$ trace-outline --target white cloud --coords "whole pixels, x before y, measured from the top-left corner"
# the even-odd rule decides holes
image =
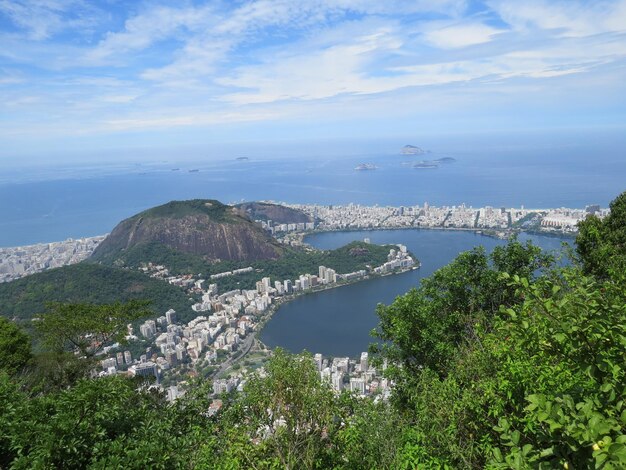
[[[331,22],[342,20],[349,13],[395,17],[399,15],[424,12],[455,17],[466,9],[466,0],[443,0],[435,2],[423,0],[391,0],[383,2],[376,0],[254,0],[237,4],[235,8],[228,10],[213,8],[210,3],[204,6],[179,8],[163,7],[146,11],[126,21],[123,31],[107,33],[106,37],[87,55],[88,59],[96,62],[132,51],[143,50],[162,40],[172,37],[181,41],[181,45],[170,64],[158,68],[152,67],[140,75],[144,79],[164,82],[171,86],[196,86],[198,81],[214,73],[216,64],[226,61],[229,54],[242,44],[253,44],[258,40],[257,36],[264,31],[275,36],[282,34],[286,41],[326,26]]]
[[[261,121],[278,118],[282,115],[276,111],[238,112],[214,112],[210,113],[193,110],[169,113],[167,115],[158,117],[131,117],[123,119],[115,119],[105,120],[101,124],[105,130],[118,130],[129,131],[141,129],[167,129],[173,127],[186,127],[190,126],[197,127],[209,125]]]
[[[565,37],[578,37],[611,32],[626,32],[626,0],[609,0],[591,1],[571,0],[563,1],[529,0],[521,2],[513,2],[505,0],[493,0],[488,3],[500,16],[503,20],[513,27],[522,31],[535,29],[546,30],[552,30]]]
[[[27,31],[28,38],[37,41],[44,40],[59,32],[72,29],[74,30],[87,29],[95,25],[97,21],[97,16],[102,13],[90,3],[79,0],[0,0],[0,15],[5,15],[18,27]]]
[[[121,95],[106,95],[101,97],[100,100],[106,103],[129,103],[137,99],[139,95],[133,94],[135,95],[127,94],[123,94]]]
[[[323,99],[346,93],[371,93],[371,82],[366,79],[367,67],[377,53],[392,53],[402,47],[402,41],[391,29],[380,27],[361,36],[352,38],[349,42],[314,51],[297,46],[288,54],[266,58],[267,62],[258,65],[242,67],[235,72],[234,76],[216,80],[222,85],[252,90],[228,94],[223,98],[231,103],[241,104],[260,103],[294,99],[305,100]]]
[[[434,24],[432,29],[424,32],[425,40],[433,46],[443,49],[459,48],[488,42],[492,40],[494,36],[503,32],[503,30],[491,27],[481,23],[467,23],[463,24],[455,24],[443,27],[438,27]]]
[[[87,54],[87,59],[96,62],[113,56],[131,51],[139,51],[147,48],[159,41],[170,38],[178,33],[188,33],[197,31],[211,26],[212,8],[208,6],[197,8],[193,7],[187,8],[155,7],[125,21],[124,30],[120,32],[108,32],[98,45]]]

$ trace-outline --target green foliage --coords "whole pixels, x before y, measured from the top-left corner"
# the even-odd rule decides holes
[[[115,342],[123,342],[127,324],[146,316],[151,313],[147,308],[149,302],[132,300],[124,304],[117,302],[113,304],[96,305],[90,304],[73,304],[51,303],[47,305],[47,311],[42,315],[36,318],[35,327],[38,333],[42,337],[43,343],[53,351],[57,352],[70,351],[77,351],[81,356],[92,357],[106,345]]]
[[[334,395],[328,384],[321,382],[311,357],[305,355],[294,357],[278,349],[266,365],[265,374],[257,373],[247,382],[244,393],[231,409],[227,418],[238,424],[228,438],[239,444],[229,447],[229,458],[235,460],[245,467],[262,466],[300,469],[315,468],[323,460],[336,424],[334,420],[335,412]],[[250,446],[249,442],[259,442],[257,446]]]
[[[172,307],[181,315],[193,313],[188,298],[180,288],[168,284],[160,280],[150,278],[139,272],[87,263],[73,265],[42,272],[15,281],[0,284],[0,311],[4,316],[11,317],[24,321],[31,319],[45,310],[45,305],[50,302],[104,304],[134,300],[150,300],[153,313],[162,314]]]
[[[89,376],[94,366],[94,362],[79,357],[73,353],[62,351],[43,351],[35,354],[32,359],[27,368],[19,378],[20,382],[30,395],[37,396],[46,394],[66,389],[76,384],[79,380]]]
[[[275,223],[281,224],[288,223],[298,223],[311,222],[310,217],[305,213],[303,211],[276,204],[260,202],[239,203],[235,207],[241,210],[252,220],[261,220],[266,221],[271,220]]]
[[[283,255],[280,259],[241,262],[235,261],[210,262],[199,256],[183,253],[168,247],[161,243],[140,243],[121,254],[116,254],[115,259],[122,260],[124,265],[133,268],[139,267],[149,262],[166,266],[173,275],[186,274],[199,275],[208,279],[210,275],[247,267],[254,267],[254,272],[219,279],[215,281],[222,292],[240,288],[254,289],[256,283],[261,277],[270,276],[275,280],[296,279],[300,274],[316,274],[320,265],[334,269],[339,273],[346,273],[365,269],[368,265],[377,266],[386,262],[389,251],[393,246],[383,246],[354,242],[334,250],[306,250],[298,248],[285,249]]]
[[[594,215],[579,223],[579,233],[576,239],[577,251],[580,256],[583,268],[586,273],[604,278],[609,277],[616,273],[622,273],[626,271],[626,191],[610,203],[610,213],[603,221]]]
[[[191,215],[196,215],[200,214],[209,216],[212,221],[219,222],[227,221],[232,222],[236,222],[238,218],[233,216],[230,206],[225,205],[216,200],[194,199],[195,200],[175,201],[171,201],[163,205],[152,208],[140,213],[132,218],[148,217],[149,218],[180,218]]]
[[[73,388],[48,395],[30,399],[0,375],[0,399],[8,405],[0,408],[0,464],[5,468],[137,468],[187,468],[193,459],[191,451],[213,429],[210,421],[201,411],[207,407],[206,399],[196,394],[193,400],[168,405],[161,395],[138,387],[139,383],[118,377],[80,381]]]
[[[14,375],[24,369],[31,358],[31,341],[28,335],[21,330],[16,324],[4,318],[0,317],[0,369],[6,372],[10,375]]]
[[[335,250],[311,250],[291,249],[283,258],[274,261],[258,262],[251,265],[261,270],[264,276],[269,276],[277,280],[294,279],[303,274],[317,274],[320,265],[333,269],[339,273],[347,273],[364,269],[368,266],[378,266],[387,261],[387,256],[391,248],[396,246],[367,244],[362,242],[352,242]]]
[[[389,403],[363,399],[344,393],[339,399],[339,406],[341,415],[342,424],[333,439],[334,452],[333,460],[338,468],[346,469],[384,469],[413,468],[413,466],[403,466],[403,462],[408,461],[401,451],[405,445],[406,437],[403,431],[406,425],[402,416]]]
[[[498,372],[502,379],[515,384],[523,398],[517,403],[518,413],[501,418],[496,430],[500,432],[502,452],[494,454],[494,460],[508,468],[511,462],[519,462],[518,468],[525,466],[548,468],[567,463],[572,468],[620,468],[626,465],[626,410],[623,399],[626,388],[626,369],[623,364],[626,348],[626,294],[623,287],[626,283],[623,274],[619,283],[607,281],[603,282],[581,275],[577,270],[566,270],[559,279],[545,279],[533,286],[526,286],[522,279],[514,279],[512,283],[525,293],[525,303],[505,311],[508,317],[498,325],[498,336],[508,338],[496,349],[496,359],[503,365]]]
[[[555,468],[610,469],[626,467],[626,411],[623,400],[626,389],[626,306],[625,275],[614,272],[609,280],[585,276],[576,266],[545,272],[538,276],[536,269],[547,261],[514,242],[487,258],[479,252],[466,253],[423,283],[421,288],[399,298],[390,307],[381,307],[383,331],[392,342],[381,351],[390,362],[389,375],[398,381],[394,397],[410,422],[409,440],[401,452],[402,458],[420,468]]]
[[[481,247],[461,254],[449,265],[437,271],[429,278],[422,281],[421,286],[398,298],[389,306],[379,306],[377,312],[380,318],[379,328],[373,334],[386,341],[392,341],[382,346],[381,354],[393,364],[402,366],[402,368],[392,367],[391,372],[395,380],[410,382],[425,367],[443,376],[446,375],[449,365],[462,345],[475,340],[480,329],[489,328],[500,305],[510,305],[519,300],[514,291],[500,277],[501,271],[529,275],[541,267],[549,264],[551,259],[530,243],[524,245],[513,239],[507,246],[496,248],[489,257]]]

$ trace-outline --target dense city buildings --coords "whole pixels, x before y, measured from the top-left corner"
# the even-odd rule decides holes
[[[204,279],[196,279],[191,276],[169,276],[169,270],[164,266],[149,263],[139,269],[145,274],[162,279],[191,293],[200,294],[201,300],[192,306],[193,310],[202,314],[187,323],[177,322],[177,314],[172,308],[156,319],[148,319],[139,325],[139,336],[133,335],[133,326],[129,325],[126,339],[130,342],[140,341],[145,347],[145,354],[133,362],[129,351],[123,353],[114,347],[109,348],[101,361],[102,375],[122,373],[160,378],[183,367],[194,368],[197,364],[219,366],[230,364],[235,354],[240,357],[249,351],[262,324],[272,312],[272,307],[294,295],[327,288],[362,279],[372,275],[381,275],[404,271],[416,267],[416,262],[403,244],[389,250],[386,263],[369,269],[346,273],[339,273],[325,266],[319,266],[316,274],[304,274],[295,279],[272,279],[268,277],[261,278],[254,289],[236,289],[220,293],[216,284],[205,286]],[[335,380],[337,390],[350,386],[351,377],[360,380],[354,387],[366,394],[371,390],[386,387],[385,383],[373,380],[374,372],[368,372],[367,357],[362,355],[360,368],[345,358],[345,365],[340,366],[341,380],[333,376],[337,371],[336,362],[328,363],[320,373],[329,375],[329,380]],[[231,390],[240,383],[236,380],[227,379],[215,381],[216,394]]]
[[[20,278],[26,275],[33,274],[44,270],[63,266],[80,262],[90,256],[93,251],[106,235],[77,239],[68,239],[64,241],[9,248],[0,248],[0,282],[5,282]]]
[[[315,219],[315,229],[320,231],[331,230],[409,228],[489,229],[502,230],[518,228],[565,234],[576,232],[578,223],[590,214],[594,214],[604,218],[608,213],[608,209],[602,209],[597,206],[588,206],[584,209],[559,208],[555,209],[543,209],[492,207],[473,208],[465,205],[436,207],[426,203],[422,205],[393,207],[394,206],[364,206],[356,204],[340,205],[287,205],[290,207],[301,210]],[[275,227],[269,227],[276,235],[285,231],[281,225],[279,230]]]

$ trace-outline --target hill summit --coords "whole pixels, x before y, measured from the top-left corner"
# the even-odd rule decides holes
[[[91,260],[106,263],[111,263],[147,246],[162,246],[164,250],[171,250],[201,257],[209,261],[242,261],[279,258],[282,251],[279,245],[261,228],[250,220],[243,211],[214,200],[197,199],[184,201],[173,201],[144,211],[120,222],[92,254]]]

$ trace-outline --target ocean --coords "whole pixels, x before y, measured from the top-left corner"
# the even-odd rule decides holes
[[[561,136],[554,143],[546,136],[535,140],[510,142],[503,137],[448,140],[431,138],[427,147],[433,152],[416,158],[398,154],[403,144],[420,142],[403,140],[368,146],[356,142],[352,148],[345,144],[339,150],[299,151],[297,147],[274,158],[246,151],[247,161],[237,161],[240,152],[227,156],[179,159],[173,156],[156,161],[128,159],[114,164],[54,165],[35,167],[0,167],[0,246],[15,246],[105,234],[121,220],[147,208],[175,199],[208,198],[228,203],[255,200],[271,200],[292,203],[391,205],[395,206],[415,204],[493,206],[540,208],[553,207],[583,207],[589,204],[606,205],[626,188],[626,146],[622,134],[591,134],[592,137],[571,139]],[[451,156],[457,161],[432,169],[414,169],[408,164],[421,160],[429,160]],[[354,171],[360,163],[373,163],[378,169],[369,171]]]

